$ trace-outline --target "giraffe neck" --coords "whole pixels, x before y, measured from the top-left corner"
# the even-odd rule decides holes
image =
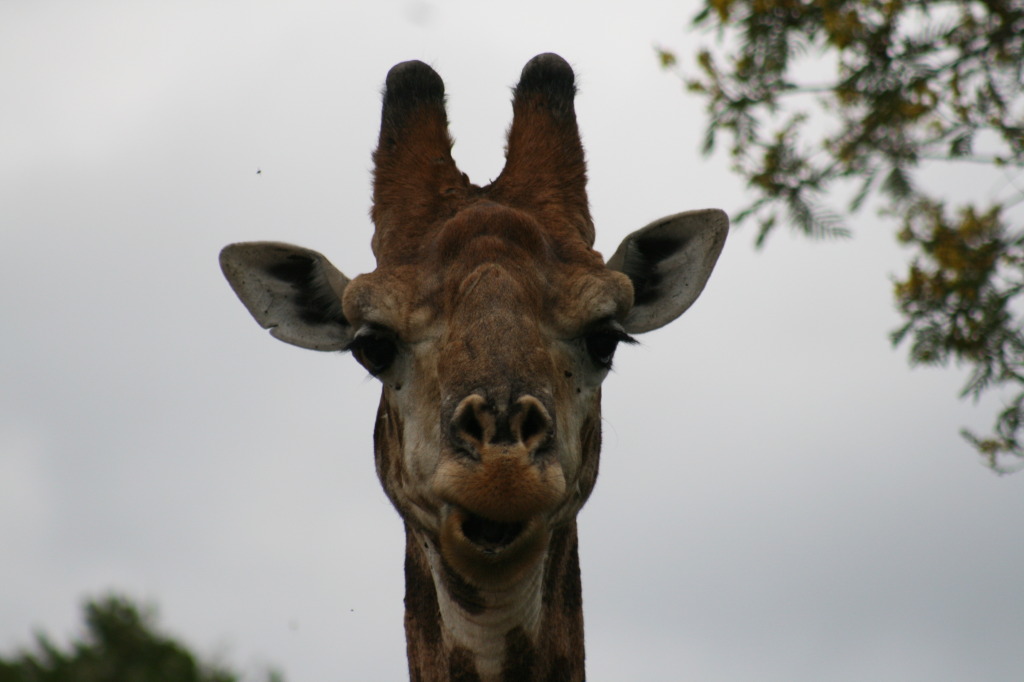
[[[407,527],[405,622],[411,679],[417,682],[438,682],[452,680],[491,682],[583,680],[584,667],[582,608],[576,529],[574,522],[552,532],[547,556],[519,582],[503,590],[480,590],[470,585],[448,567],[429,539]]]

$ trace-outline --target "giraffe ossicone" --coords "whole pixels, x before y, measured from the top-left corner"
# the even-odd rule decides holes
[[[595,486],[600,446],[600,388],[619,344],[675,320],[696,300],[707,282],[728,234],[728,218],[719,210],[690,211],[663,218],[629,235],[607,263],[593,248],[594,229],[588,207],[584,155],[574,112],[574,71],[560,56],[545,53],[528,62],[516,87],[504,169],[495,181],[483,187],[472,184],[453,162],[442,79],[427,65],[414,61],[396,65],[387,76],[378,146],[374,154],[373,206],[375,271],[349,279],[315,251],[276,242],[239,243],[224,248],[220,258],[224,275],[257,322],[282,341],[313,350],[350,352],[383,386],[374,435],[376,468],[384,489],[404,521],[407,538],[405,620],[410,675],[413,680],[579,680],[584,678],[583,619],[575,517]]]

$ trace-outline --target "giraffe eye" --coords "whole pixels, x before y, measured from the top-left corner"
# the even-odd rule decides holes
[[[386,371],[393,363],[397,355],[398,348],[393,334],[387,330],[376,327],[366,327],[357,332],[347,348],[372,376],[377,376]]]
[[[584,339],[587,351],[594,363],[600,367],[607,369],[611,367],[614,355],[619,343],[635,343],[636,341],[622,330],[615,328],[603,328],[587,334]]]

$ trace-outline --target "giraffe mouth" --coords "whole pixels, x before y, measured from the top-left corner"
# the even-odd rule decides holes
[[[499,586],[506,585],[520,577],[525,566],[532,565],[541,558],[548,538],[543,517],[538,514],[525,519],[497,521],[480,515],[460,506],[452,505],[446,511],[439,540],[441,552],[454,570],[478,586],[484,585]]]
[[[523,522],[503,522],[490,520],[467,511],[463,510],[464,517],[460,526],[463,536],[471,543],[486,553],[493,554],[501,551],[513,543],[521,535],[527,524]]]

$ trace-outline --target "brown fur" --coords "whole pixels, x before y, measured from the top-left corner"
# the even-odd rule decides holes
[[[405,564],[406,595],[405,600],[405,627],[407,635],[407,653],[411,679],[417,682],[448,679],[446,673],[449,660],[444,656],[441,619],[439,612],[436,592],[430,570],[421,548],[415,545],[416,541],[414,534],[407,529],[407,546]]]

